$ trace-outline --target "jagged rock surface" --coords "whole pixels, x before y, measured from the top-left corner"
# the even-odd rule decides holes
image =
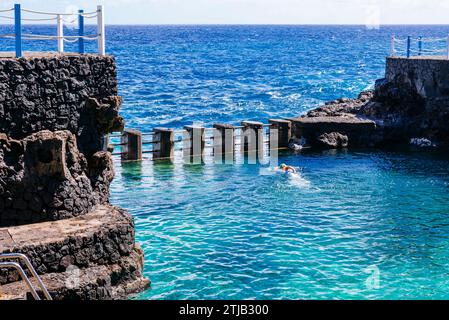
[[[20,141],[8,138],[4,134],[0,134],[0,226],[18,225],[42,221],[63,219],[85,214],[91,210],[95,205],[107,203],[109,194],[109,185],[114,176],[111,155],[107,152],[97,152],[90,158],[90,166],[84,155],[78,150],[75,136],[68,131],[61,131],[53,132],[45,130],[31,135]]]

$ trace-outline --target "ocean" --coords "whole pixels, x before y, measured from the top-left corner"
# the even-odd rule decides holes
[[[116,158],[116,177],[111,187],[111,202],[126,209],[135,217],[138,241],[145,251],[145,275],[152,279],[152,287],[134,299],[448,299],[449,293],[449,155],[436,150],[393,150],[305,151],[298,154],[282,153],[279,160],[300,169],[299,179],[277,174],[262,174],[263,165],[223,165],[156,164],[147,159],[138,163],[122,163]],[[156,126],[179,128],[192,123],[202,123],[207,126],[217,122],[238,124],[242,119],[266,122],[270,118],[297,116],[327,101],[343,97],[355,98],[360,91],[372,88],[375,80],[384,76],[385,58],[390,50],[390,38],[393,33],[400,38],[408,36],[447,37],[449,26],[385,26],[372,30],[361,26],[107,26],[107,53],[115,55],[118,66],[119,91],[125,100],[121,111],[128,127],[148,132]],[[25,50],[55,50],[56,43],[47,41],[27,42],[23,43]],[[54,34],[54,26],[25,26],[27,32]],[[12,50],[12,40],[0,40],[3,50]],[[95,52],[95,43],[87,43],[87,51]],[[0,25],[0,33],[6,33],[10,27]],[[66,47],[75,51],[75,44]],[[89,26],[86,33],[94,31]]]

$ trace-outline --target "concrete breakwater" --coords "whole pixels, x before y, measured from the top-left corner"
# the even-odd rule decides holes
[[[114,176],[111,154],[103,150],[102,139],[106,133],[123,130],[124,122],[118,113],[122,100],[117,94],[116,64],[113,57],[107,56],[67,54],[34,54],[19,59],[0,56],[0,253],[19,252],[27,255],[49,289],[53,297],[59,299],[105,299],[122,297],[145,288],[150,282],[142,277],[143,254],[134,240],[134,225],[131,217],[128,213],[109,204],[109,185]],[[16,271],[0,269],[0,292],[11,298],[23,298],[24,284]],[[71,276],[76,278],[74,286],[67,286],[67,281]]]
[[[208,158],[214,161],[222,161],[220,155],[230,163],[234,161],[234,154],[240,151],[246,154],[250,150],[261,158],[265,149],[272,151],[289,147],[299,149],[305,144],[315,148],[354,148],[379,147],[402,144],[415,144],[420,146],[449,147],[449,60],[441,57],[421,57],[409,58],[387,57],[385,77],[376,81],[375,89],[360,93],[356,99],[343,98],[329,102],[298,117],[286,119],[269,119],[267,124],[255,121],[242,121],[239,127],[231,124],[215,123],[211,129],[201,126],[185,126],[183,130],[176,130],[172,128],[154,128],[152,132],[142,133],[135,130],[126,130],[120,134],[121,142],[109,145],[109,151],[119,146],[121,148],[112,154],[121,156],[122,160],[141,160],[144,153],[151,154],[153,160],[168,159],[173,160],[175,150],[183,152],[183,161],[191,163],[193,154],[198,163]],[[143,151],[143,145],[151,145],[152,149]],[[175,147],[176,143],[183,143],[181,150]],[[206,148],[210,149],[209,158],[205,153]],[[183,135],[181,139],[175,138],[176,134]],[[144,142],[144,137],[151,138]]]

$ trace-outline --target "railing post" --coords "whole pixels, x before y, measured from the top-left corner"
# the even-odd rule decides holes
[[[231,164],[234,162],[235,140],[235,130],[234,125],[217,123],[213,125],[214,131],[214,161],[221,164],[224,158],[226,164]]]
[[[153,160],[160,159],[172,159],[174,155],[174,130],[167,128],[162,128],[154,128],[153,133],[153,150],[155,150],[153,153]]]
[[[104,9],[103,5],[98,5],[97,8],[97,26],[98,46],[98,53],[101,55],[105,55],[105,32],[104,13]]]
[[[15,54],[18,59],[22,56],[22,38],[21,17],[21,5],[19,4],[15,4],[14,7],[15,30]]]
[[[59,54],[64,52],[64,40],[63,35],[64,37],[63,30],[63,20],[61,15],[59,13],[57,16],[57,45]]]
[[[197,126],[184,126],[184,130],[186,130],[186,134],[184,138],[184,143],[183,150],[184,158],[190,159],[193,164],[201,164],[203,161],[204,150],[205,144],[205,128],[201,126]]]
[[[395,43],[396,39],[395,41],[395,35],[393,34],[391,38],[391,55],[393,58],[396,54]]]
[[[447,57],[449,60],[449,36],[448,34],[447,43],[447,49],[448,47],[447,52]]]
[[[418,55],[421,56],[422,52],[422,46],[423,42],[422,41],[422,37],[420,36],[418,40]]]
[[[79,37],[78,42],[78,51],[80,54],[84,54],[85,51],[84,46],[84,15],[83,17],[84,10],[79,10],[78,21],[78,33]]]
[[[270,134],[270,149],[272,146],[272,140],[275,139],[277,140],[277,146],[275,147],[283,148],[287,148],[289,144],[291,137],[291,121],[287,120],[279,119],[269,119],[270,127],[269,126]],[[277,137],[271,134],[272,132],[270,131],[272,131],[276,132],[277,129],[277,136]]]
[[[125,129],[121,137],[122,150],[121,148],[122,155],[121,156],[122,160],[142,160],[142,136],[141,132],[136,130],[130,129]]]
[[[407,58],[410,58],[411,42],[411,38],[412,37],[408,36],[407,41]]]

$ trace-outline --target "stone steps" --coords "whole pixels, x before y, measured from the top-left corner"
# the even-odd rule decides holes
[[[122,258],[117,264],[95,266],[82,269],[74,269],[69,271],[58,273],[50,273],[40,276],[43,282],[54,300],[62,300],[111,299],[125,298],[129,295],[141,291],[149,286],[149,280],[143,278],[140,271],[142,267],[143,256],[141,250],[134,250],[130,256]],[[0,300],[28,300],[33,299],[24,281],[17,281],[0,286]],[[31,281],[37,289],[37,281],[32,278]],[[38,291],[39,295],[43,297],[42,292]]]
[[[13,227],[0,228],[0,254],[13,252],[25,254],[50,290],[56,298],[69,297],[84,299],[106,299],[137,290],[132,290],[133,286],[141,290],[148,286],[148,281],[142,277],[143,259],[143,253],[134,241],[134,224],[131,216],[125,211],[109,205],[100,205],[86,215],[68,219]],[[17,297],[17,293],[28,291],[17,272],[13,270],[1,269],[0,274],[0,282],[1,290],[11,298]],[[80,274],[80,289],[70,291],[65,284],[68,278],[73,272],[67,270],[74,270]],[[104,279],[110,279],[111,285]]]

